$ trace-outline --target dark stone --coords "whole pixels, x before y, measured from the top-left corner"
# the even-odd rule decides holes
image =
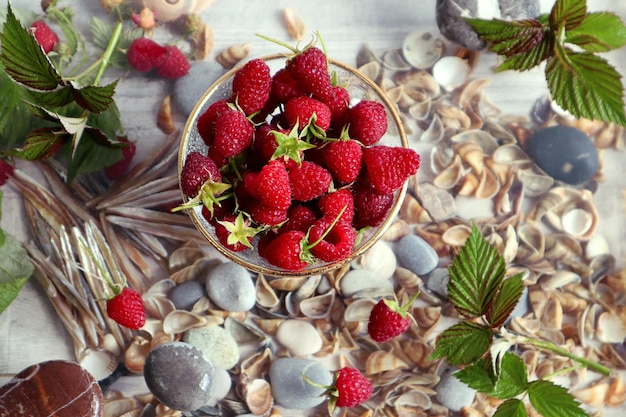
[[[480,17],[479,2],[482,2],[483,7],[490,2],[483,0],[437,0],[436,7],[436,21],[442,35],[451,41],[471,50],[480,50],[486,48],[486,43],[478,37],[476,33],[470,25],[464,21],[462,17]],[[517,20],[537,17],[540,11],[538,0],[499,0],[498,4],[501,18],[509,20]]]
[[[60,360],[52,360],[33,365],[21,371],[6,384],[0,388],[0,417],[24,417],[43,416],[66,417],[100,417],[103,412],[103,397],[101,389],[92,375],[75,362]]]
[[[201,351],[188,343],[180,342],[170,342],[159,346],[153,349],[146,359],[144,367],[144,378],[148,387],[158,400],[174,410],[189,411],[195,410],[206,404],[210,400],[215,380],[215,371],[213,365],[209,362]]]
[[[196,302],[200,300],[205,294],[205,288],[200,282],[192,280],[176,285],[170,292],[168,297],[177,309],[190,311]]]
[[[555,179],[571,185],[581,184],[591,179],[598,169],[599,165],[599,159],[598,152],[592,140],[583,132],[573,127],[557,125],[545,128],[536,132],[527,142],[525,150],[530,157],[542,170]]]

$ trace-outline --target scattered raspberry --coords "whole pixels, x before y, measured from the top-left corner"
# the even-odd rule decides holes
[[[368,332],[371,338],[378,342],[385,342],[403,333],[409,328],[411,321],[409,314],[409,310],[418,294],[417,292],[408,303],[403,306],[399,306],[398,302],[394,300],[381,299],[373,308],[370,314],[368,325]]]
[[[196,121],[198,132],[207,146],[212,146],[215,138],[215,123],[220,113],[227,111],[230,108],[227,100],[223,99],[215,102],[210,105],[209,106]]]
[[[42,20],[38,20],[31,23],[30,29],[38,44],[42,47],[43,51],[47,54],[52,51],[59,42],[59,39],[55,32]]]
[[[143,37],[139,37],[132,42],[127,52],[127,59],[129,64],[136,70],[142,72],[148,72],[160,65],[166,57],[166,49],[151,39]]]
[[[162,62],[156,67],[157,73],[160,77],[168,79],[177,79],[187,74],[190,68],[190,64],[187,58],[181,50],[175,45],[165,45],[165,56]]]
[[[355,407],[368,400],[371,396],[373,391],[373,387],[370,381],[363,376],[358,370],[348,367],[343,367],[335,373],[335,381],[334,385],[337,392],[335,399],[331,398],[331,410],[334,406],[341,407]]]
[[[358,142],[354,140],[340,140],[327,144],[323,149],[323,155],[324,161],[329,170],[340,183],[347,184],[356,180],[359,174],[361,169],[363,150],[362,145]]]
[[[408,178],[416,173],[420,165],[420,157],[412,148],[396,147],[391,147],[383,145],[379,145],[366,148],[363,153],[363,163],[366,169],[371,186],[378,192],[382,194],[392,193],[403,185]]]
[[[237,103],[246,115],[249,115],[261,111],[269,100],[272,87],[272,79],[269,66],[261,59],[257,58],[249,61],[240,69],[236,73],[233,78],[232,87],[231,100]]]
[[[317,164],[305,160],[300,166],[297,166],[289,170],[289,178],[292,190],[292,198],[297,201],[304,202],[312,200],[327,192],[332,180],[332,175],[325,169]]]
[[[332,86],[331,79],[328,70],[327,57],[321,49],[311,46],[298,54],[286,65],[292,76],[306,92],[321,97],[326,96],[327,92]]]
[[[303,129],[306,125],[310,123],[318,127],[324,132],[330,127],[331,119],[331,115],[330,110],[327,105],[316,99],[306,96],[301,96],[289,100],[286,104],[284,113],[287,121],[290,127],[297,125],[299,129]]]
[[[333,225],[333,218],[323,217],[314,223],[309,232],[309,240],[311,243],[311,253],[318,258],[326,262],[332,262],[344,259],[354,251],[357,233],[351,223],[341,222],[337,222]]]
[[[358,140],[365,145],[371,145],[379,141],[387,131],[387,116],[384,106],[380,103],[370,100],[362,100],[349,110],[348,114],[349,134],[351,138]]]
[[[394,194],[380,194],[366,186],[360,185],[355,187],[354,192],[355,217],[354,222],[355,228],[360,229],[366,227],[375,227],[380,225],[385,219],[394,202]]]
[[[319,198],[318,203],[319,208],[324,217],[332,219],[336,218],[343,209],[343,213],[341,216],[340,221],[352,224],[354,217],[354,198],[352,193],[349,189],[340,189],[327,194]]]
[[[13,174],[14,170],[14,168],[11,164],[4,160],[0,160],[0,186],[4,185]]]
[[[211,158],[195,151],[188,154],[180,174],[181,178],[181,185],[182,191],[187,197],[192,198],[198,195],[202,186],[208,181],[217,182],[221,181],[221,174],[218,168]]]
[[[135,330],[140,328],[145,324],[146,318],[146,313],[143,304],[141,294],[135,290],[129,287],[124,287],[122,291],[106,302],[107,313],[110,318],[122,326]]]
[[[255,129],[251,122],[247,119],[243,113],[238,110],[228,108],[220,113],[219,117],[215,120],[215,132],[213,145],[216,149],[218,153],[227,158],[232,157],[237,155],[250,146],[254,137]]]
[[[126,137],[121,137],[117,140],[127,145],[122,148],[122,158],[113,164],[105,168],[104,172],[107,178],[114,180],[120,178],[128,169],[136,152],[136,144],[130,141]]]

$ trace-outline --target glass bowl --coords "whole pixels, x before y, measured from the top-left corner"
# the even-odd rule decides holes
[[[395,191],[393,204],[386,218],[379,226],[369,228],[363,233],[359,243],[348,257],[339,261],[328,263],[319,260],[298,271],[285,270],[271,264],[258,254],[257,247],[258,238],[253,241],[253,248],[238,252],[234,252],[223,246],[216,237],[214,228],[202,214],[202,205],[187,210],[194,225],[217,251],[230,260],[239,264],[252,271],[270,276],[293,277],[323,274],[339,267],[359,257],[380,239],[385,231],[392,223],[399,210],[407,188],[406,182],[401,188]],[[408,147],[406,135],[399,115],[394,106],[379,87],[371,80],[356,69],[337,61],[329,59],[329,69],[331,73],[336,72],[340,84],[348,90],[352,101],[362,99],[379,101],[386,109],[388,121],[387,133],[376,145],[399,146]],[[206,90],[194,107],[187,120],[181,138],[178,159],[178,169],[179,177],[186,158],[190,152],[196,151],[206,154],[208,149],[199,134],[196,125],[197,118],[215,101],[229,98],[231,94],[232,79],[243,64],[240,64],[227,72]],[[283,53],[260,57],[269,65],[272,75],[285,65],[287,58]],[[190,200],[183,194],[183,202]]]

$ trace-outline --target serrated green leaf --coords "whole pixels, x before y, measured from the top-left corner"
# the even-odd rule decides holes
[[[39,127],[42,123],[31,114],[25,101],[30,99],[30,92],[23,86],[13,81],[0,65],[0,91],[2,91],[2,98],[0,101],[0,141],[3,147],[9,147],[22,142],[30,130],[34,127]]]
[[[504,278],[506,271],[504,261],[495,248],[486,241],[476,227],[472,224],[472,231],[465,244],[453,261],[449,268],[450,276],[448,287],[448,295],[450,300],[461,314],[472,318],[484,315],[489,308]]]
[[[514,397],[526,391],[528,387],[527,375],[526,370],[526,366],[522,359],[518,356],[507,351],[502,359],[494,389],[490,394],[492,396],[499,399],[505,399]]]
[[[555,38],[553,32],[549,31],[544,33],[542,41],[533,48],[527,51],[521,52],[516,55],[506,57],[502,63],[497,67],[496,71],[499,72],[507,70],[527,71],[537,66],[544,61],[553,56],[555,45]]]
[[[114,101],[108,109],[100,113],[93,113],[89,115],[87,124],[91,127],[100,130],[112,141],[117,139],[117,134],[122,128],[122,126],[119,111]]]
[[[43,90],[52,90],[62,83],[62,78],[56,69],[30,32],[22,26],[15,16],[9,5],[4,31],[0,36],[2,47],[0,54],[0,60],[8,75],[16,81],[34,89]]]
[[[454,374],[454,376],[474,390],[484,393],[489,393],[493,391],[495,385],[493,371],[492,373],[491,361],[482,359],[473,364],[465,367]]]
[[[557,0],[550,13],[550,25],[558,32],[557,28],[562,28],[566,31],[574,29],[580,25],[584,21],[587,11],[587,7],[586,0]]]
[[[73,97],[78,104],[83,108],[94,113],[99,113],[108,109],[114,101],[113,98],[118,81],[117,80],[105,86],[96,86],[92,85],[73,90]]]
[[[528,415],[526,408],[523,402],[518,399],[513,398],[507,400],[500,404],[493,415],[493,417],[527,417]]]
[[[543,417],[588,417],[588,414],[580,407],[580,403],[564,388],[546,380],[538,380],[528,383],[528,393],[531,404]]]
[[[522,278],[523,274],[519,273],[504,280],[500,289],[496,295],[492,305],[487,312],[486,317],[488,322],[492,328],[500,327],[508,318],[519,301],[523,291],[524,287]]]
[[[58,23],[64,35],[65,41],[69,48],[70,55],[74,55],[78,49],[79,41],[81,44],[84,51],[84,45],[82,45],[82,40],[76,28],[73,23],[73,13],[69,7],[66,7],[60,10],[55,7],[49,7],[47,11],[48,16],[50,17]]]
[[[575,29],[567,32],[565,42],[575,44],[584,50],[590,52],[605,52],[622,47],[626,45],[626,27],[618,15],[608,12],[595,12],[588,14],[582,24]]]
[[[605,59],[589,53],[575,53],[567,49],[556,46],[557,55],[547,61],[545,72],[551,96],[561,108],[570,112],[576,117],[609,121],[622,125],[626,125],[626,116],[622,100],[624,90],[621,80],[621,76]]]
[[[73,96],[72,96],[74,89],[70,84],[52,91],[31,91],[30,94],[36,103],[41,106],[48,107],[61,107],[66,105],[73,101]]]
[[[28,160],[40,160],[50,158],[69,140],[70,136],[66,134],[58,134],[54,128],[39,128],[31,131],[27,137],[24,145],[22,148],[10,150],[10,154]]]
[[[110,165],[120,159],[121,150],[107,145],[102,145],[100,139],[95,136],[98,130],[89,128],[84,131],[83,136],[79,142],[75,150],[67,144],[62,150],[66,158],[67,174],[66,182],[70,183],[79,174],[99,171]]]
[[[476,362],[486,353],[493,338],[493,333],[491,329],[480,324],[468,321],[463,321],[444,330],[436,339],[436,347],[431,356],[433,359],[444,358],[450,363],[457,366],[464,364],[470,364]]]
[[[34,268],[32,263],[21,243],[9,234],[5,234],[5,238],[4,242],[0,248],[0,312],[1,314],[17,296],[28,278],[32,275]]]

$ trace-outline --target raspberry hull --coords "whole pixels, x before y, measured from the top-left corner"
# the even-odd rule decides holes
[[[224,186],[210,200],[213,210],[202,210],[209,225],[207,236],[214,244],[228,240],[225,236],[215,239],[210,225],[224,224],[241,214],[245,224],[239,226],[238,233],[249,239],[253,236],[252,249],[236,245],[238,254],[231,256],[233,260],[246,259],[246,251],[256,251],[271,267],[257,266],[264,271],[273,270],[280,274],[339,265],[357,251],[370,246],[373,242],[369,240],[399,202],[400,192],[407,179],[418,171],[420,158],[414,150],[404,147],[401,136],[393,137],[387,133],[387,124],[395,121],[382,98],[378,98],[374,88],[358,97],[350,97],[350,88],[344,88],[351,69],[316,58],[312,76],[306,76],[306,65],[295,66],[301,61],[298,56],[309,51],[310,56],[318,56],[320,51],[310,53],[312,46],[279,64],[277,58],[269,62],[272,68],[271,83],[266,80],[267,68],[255,59],[233,71],[230,77],[236,77],[238,85],[258,85],[262,77],[264,87],[258,97],[251,93],[252,88],[235,87],[246,93],[211,88],[210,97],[205,97],[205,105],[190,118],[190,130],[198,129],[200,135],[185,138],[193,145],[183,142],[182,151],[186,154],[199,149],[219,167]],[[252,139],[243,141],[233,133],[231,138],[224,135],[216,145],[215,130],[223,118],[232,118],[232,112],[240,112],[237,131],[253,132]],[[327,106],[329,94],[342,88],[341,101],[345,106],[341,116],[336,116],[337,105]],[[369,135],[358,134],[351,138],[350,123],[361,126]],[[237,143],[236,150],[228,153],[221,150],[230,141]],[[385,109],[385,117],[372,117],[372,109]],[[359,114],[372,120],[366,121],[358,120]],[[337,85],[327,84],[327,80],[338,80]],[[193,188],[183,183],[181,177],[181,189]],[[231,248],[236,238],[230,236]],[[196,196],[185,194],[192,201]]]

